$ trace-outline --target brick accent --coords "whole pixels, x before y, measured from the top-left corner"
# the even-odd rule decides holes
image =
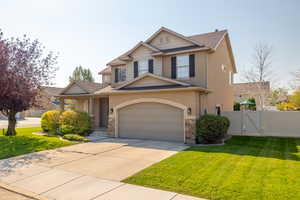
[[[109,115],[108,118],[108,123],[107,132],[109,136],[114,137],[115,137],[115,120],[114,115]]]
[[[185,143],[188,144],[195,144],[196,142],[196,120],[194,119],[185,119],[185,141],[186,139]]]

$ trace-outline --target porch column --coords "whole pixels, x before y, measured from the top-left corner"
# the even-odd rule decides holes
[[[89,102],[88,106],[89,104],[88,112],[91,118],[91,125],[94,129],[95,127],[95,119],[94,112],[95,114],[94,107],[94,98],[92,97],[89,98]]]
[[[90,116],[93,116],[94,112],[94,108],[93,110],[94,105],[92,104],[94,104],[94,100],[93,97],[90,97],[89,99],[89,103],[88,106],[89,104],[88,112]]]
[[[63,98],[59,98],[60,110],[63,111],[64,111],[65,99]]]

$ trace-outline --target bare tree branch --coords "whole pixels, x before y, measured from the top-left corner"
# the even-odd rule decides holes
[[[264,107],[267,96],[265,89],[264,84],[260,84],[268,81],[271,82],[274,77],[274,74],[272,70],[272,47],[266,43],[258,43],[254,48],[254,52],[252,58],[252,65],[250,69],[244,72],[244,80],[247,82],[256,83],[258,84],[253,84],[254,87],[258,87],[255,89],[256,93],[252,95],[256,97],[259,103],[258,108],[259,108],[263,111]],[[251,90],[249,92],[251,96]]]

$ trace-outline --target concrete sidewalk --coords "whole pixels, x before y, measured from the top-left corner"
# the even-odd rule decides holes
[[[16,127],[20,128],[21,127],[40,127],[40,118],[33,118],[29,117],[22,120],[17,120],[17,124]],[[5,120],[1,119],[0,122],[0,129],[7,128],[8,124],[8,120]]]
[[[141,170],[188,147],[178,143],[138,140],[112,139],[105,139],[101,141],[90,143],[86,143],[65,147],[58,149],[34,153],[7,159],[0,161],[0,181],[10,187],[13,187],[13,191],[24,193],[31,193],[33,198],[41,198],[61,200],[88,200],[92,199],[103,200],[117,200],[121,199],[140,200],[154,200],[196,200],[197,198],[185,196],[176,193],[122,183],[121,180],[136,173]]]
[[[87,176],[78,176],[77,174],[69,173],[63,170],[50,169],[47,171],[39,174],[33,177],[18,181],[11,184],[12,188],[9,188],[15,191],[15,193],[9,192],[11,191],[0,190],[0,199],[8,200],[8,197],[14,197],[11,199],[18,199],[22,200],[37,199],[43,200],[47,199],[52,200],[122,200],[175,200],[201,200],[198,198],[179,194],[172,192],[138,186],[115,181],[108,180]],[[34,171],[36,167],[32,166],[31,170]],[[23,197],[22,193],[26,194]]]

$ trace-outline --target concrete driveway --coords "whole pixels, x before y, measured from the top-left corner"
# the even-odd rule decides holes
[[[7,159],[0,161],[0,166],[1,172],[0,177],[0,181],[15,190],[19,190],[31,193],[38,197],[44,197],[48,199],[71,199],[73,200],[78,199],[82,200],[87,199],[107,200],[128,199],[145,199],[170,200],[197,199],[170,192],[164,191],[126,184],[120,181],[155,163],[160,161],[188,147],[181,144],[155,141],[114,139],[105,139],[100,141],[91,143],[85,143],[48,151],[39,152]]]
[[[37,118],[29,117],[21,120],[17,120],[17,123],[16,127],[39,127],[40,125],[40,118]],[[0,129],[7,128],[8,124],[8,120],[0,119]]]

